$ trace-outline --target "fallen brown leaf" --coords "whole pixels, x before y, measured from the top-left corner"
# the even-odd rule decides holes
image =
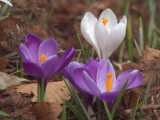
[[[6,70],[7,62],[4,58],[5,57],[0,57],[0,72],[4,72]]]
[[[14,92],[9,95],[5,96],[4,95],[1,97],[0,98],[0,108],[5,107],[11,107],[15,109],[16,108],[20,109],[21,108],[22,108],[27,105],[31,103],[31,98],[33,98],[33,94],[29,94],[21,93]]]
[[[29,81],[23,78],[20,78],[14,75],[9,74],[2,72],[0,72],[0,77],[1,75],[0,80],[0,90],[2,90],[12,86],[20,84],[22,81]]]
[[[35,116],[36,118],[36,120],[57,120],[57,118],[60,114],[62,110],[62,108],[60,104],[58,104],[51,102],[39,102],[41,103],[36,103],[31,109],[31,110]]]
[[[142,86],[147,86],[149,80],[151,75],[153,76],[152,81],[152,86],[156,86],[160,85],[160,51],[158,50],[153,49],[146,46],[145,45],[145,49],[140,60],[137,64],[135,63],[129,63],[125,64],[121,67],[123,67],[123,70],[132,69],[137,69],[141,71],[143,75],[143,81]]]
[[[63,99],[68,100],[71,98],[68,90],[64,82],[63,81],[59,81],[57,82],[49,82],[47,86],[46,97],[47,95],[47,97],[46,101],[49,102],[57,103],[58,104],[62,104],[63,102],[62,98]],[[32,84],[28,84],[16,86],[11,89],[4,90],[6,91],[2,94],[10,93],[14,91],[17,91],[18,92],[30,94],[32,91],[34,95],[33,99],[32,97],[32,102],[36,102],[37,100],[37,84],[35,83]]]

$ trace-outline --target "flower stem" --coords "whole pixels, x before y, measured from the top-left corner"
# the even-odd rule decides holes
[[[37,81],[37,102],[40,102],[40,85]]]
[[[42,78],[41,82],[40,95],[40,102],[44,102],[45,100],[45,94],[44,90],[45,92],[44,85],[44,78]]]

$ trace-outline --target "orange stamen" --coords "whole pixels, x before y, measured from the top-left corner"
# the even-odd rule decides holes
[[[40,52],[40,56],[41,56],[40,62],[42,63],[46,60],[46,56],[43,54],[41,53],[43,52]]]
[[[105,26],[108,21],[106,18],[105,18],[102,18],[102,22]]]
[[[112,78],[113,74],[112,76],[111,72],[109,72],[107,73],[108,79],[106,79],[106,91],[110,91],[112,88]]]

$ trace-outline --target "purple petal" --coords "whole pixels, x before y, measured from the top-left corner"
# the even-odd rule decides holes
[[[82,68],[83,64],[76,62],[72,62],[69,64],[65,67],[64,66],[63,73],[66,79],[67,78],[73,86],[77,88],[85,99],[87,104],[91,105],[92,104],[93,96],[87,93],[78,86],[76,84],[73,79],[73,77],[72,77],[75,70],[79,68]]]
[[[28,49],[25,45],[21,43],[19,47],[19,49],[20,55],[23,61],[26,62],[32,62],[33,60],[31,55]]]
[[[77,62],[73,62],[69,63],[65,68],[64,66],[63,72],[64,76],[71,82],[71,84],[75,86],[75,84],[72,77],[73,76],[73,72],[78,68],[82,68],[83,64],[81,64]]]
[[[112,89],[114,89],[116,84],[116,77],[114,69],[110,61],[108,60],[110,59],[102,59],[100,62],[100,63],[97,73],[97,79],[96,77],[97,84],[101,91],[101,92],[105,92],[106,90],[106,78],[108,78],[107,73],[110,72],[111,72],[112,76],[113,74],[112,79]]]
[[[41,39],[36,36],[31,34],[27,34],[25,38],[25,44],[29,51],[33,59],[37,64],[38,62],[38,55],[39,47],[42,41],[40,40]]]
[[[89,58],[89,59],[85,65],[82,67],[85,68],[87,72],[91,77],[93,80],[96,80],[97,72],[99,64],[99,60],[94,60],[93,58]]]
[[[119,75],[117,79],[117,83],[116,87],[117,85],[116,89],[121,89],[128,79],[128,83],[126,89],[127,89],[139,86],[142,82],[143,78],[142,73],[137,70],[129,69],[131,70],[127,70]]]
[[[57,55],[52,55],[54,56],[51,56],[44,61],[41,65],[41,68],[44,74],[44,77],[46,81],[45,80],[46,84],[49,80],[51,76],[52,77],[55,72],[55,71],[57,67],[57,62],[58,60]]]
[[[53,55],[57,55],[57,46],[56,41],[51,38],[47,38],[49,39],[44,40],[40,46],[39,49],[39,61],[40,59],[42,54],[44,54],[46,57],[47,58]]]
[[[62,56],[58,62],[57,71],[56,69],[57,72],[64,68],[71,60],[73,58],[75,50],[74,47],[71,47],[67,49]]]
[[[83,75],[82,73],[83,77],[83,79],[87,87],[91,90],[93,94],[91,95],[98,96],[100,93],[101,95],[101,92],[96,83],[88,74],[86,71],[83,71]]]
[[[107,91],[103,93],[98,96],[98,97],[100,100],[104,100],[108,103],[113,103],[114,101],[117,97],[120,91]]]
[[[73,81],[75,82],[76,86],[74,87],[78,86],[78,88],[79,88],[86,92],[90,94],[94,94],[93,93],[88,87],[84,81],[83,77],[83,73],[84,69],[83,68],[80,68],[76,69],[73,73]]]
[[[28,63],[30,62],[27,63],[23,62],[23,67],[25,72],[30,75],[36,77],[43,77],[44,76],[43,72],[39,66],[37,64],[33,63]]]

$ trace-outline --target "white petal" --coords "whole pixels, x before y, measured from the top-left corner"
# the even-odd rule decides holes
[[[126,27],[127,25],[127,20],[125,14],[122,19],[121,19],[119,23],[124,23]]]
[[[106,18],[108,21],[106,25],[105,25],[109,33],[111,32],[109,31],[113,31],[112,30],[117,24],[117,20],[116,16],[112,10],[108,8],[109,9],[104,10],[101,14],[99,18],[99,22],[100,20],[102,23],[102,18]]]
[[[81,22],[81,25],[80,26],[82,34],[87,41],[94,47],[97,52],[98,56],[100,52],[99,53],[99,49],[97,43],[95,39],[94,30],[95,23],[98,21],[96,17],[90,12],[86,12]]]
[[[109,58],[112,53],[120,44],[124,38],[126,33],[126,25],[124,23],[120,22],[119,24],[115,26],[115,27],[108,36],[108,37],[105,43],[105,50],[102,54],[103,58]]]
[[[7,0],[0,0],[1,1],[7,4],[12,7],[13,5]]]
[[[95,27],[94,32],[97,43],[100,50],[100,59],[102,59],[102,54],[105,49],[105,44],[104,44],[107,38],[108,34],[108,32],[103,23],[99,21],[97,21],[95,25]]]

